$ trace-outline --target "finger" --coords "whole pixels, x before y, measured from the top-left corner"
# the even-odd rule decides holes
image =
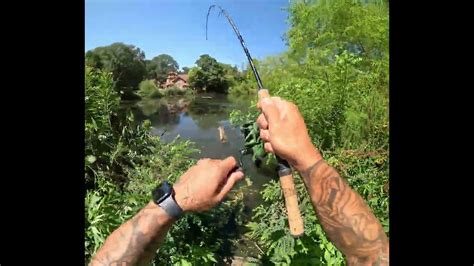
[[[198,159],[197,165],[203,165],[201,164],[206,163],[210,161],[210,158],[203,158],[199,160]]]
[[[226,181],[226,182],[217,196],[218,201],[222,201],[224,198],[234,186],[236,183],[244,178],[244,173],[240,171],[235,171],[237,172],[233,172]]]
[[[274,101],[276,103],[281,103],[283,101],[281,97],[275,96],[270,98],[273,100],[271,101]]]
[[[230,171],[234,169],[237,165],[237,160],[232,156],[230,156],[224,159],[225,160],[220,161],[220,165],[222,168],[225,175],[226,176],[228,175]]]
[[[261,100],[265,98],[270,98],[270,97],[269,93],[267,89],[263,89],[258,91],[258,95],[259,101],[257,103],[257,107],[260,111],[261,109]]]
[[[277,109],[281,111],[283,109],[285,109],[283,107],[285,103],[285,102],[282,98],[278,97],[272,97],[272,99],[274,103],[277,108]]]
[[[274,102],[275,103],[281,103],[282,101],[282,99],[280,97],[276,96],[277,97],[273,97],[267,96],[269,97],[259,97],[259,101],[257,103],[257,107],[260,111],[262,107],[262,101],[263,103],[264,99],[268,99],[264,101],[270,100]]]
[[[267,89],[262,89],[258,91],[258,95],[259,99],[267,98],[270,97],[269,92]]]
[[[272,146],[269,142],[265,142],[264,145],[264,150],[269,153],[274,153],[273,147]]]
[[[268,123],[264,115],[262,114],[261,113],[258,117],[256,123],[257,121],[258,126],[262,129],[268,129]]]
[[[270,98],[265,98],[260,101],[261,105],[261,110],[264,115],[265,118],[268,123],[269,124],[274,124],[274,122],[272,123],[272,121],[276,121],[275,122],[278,120],[279,115],[279,111],[274,101]]]
[[[269,130],[260,129],[260,138],[265,142],[269,142],[270,136]]]

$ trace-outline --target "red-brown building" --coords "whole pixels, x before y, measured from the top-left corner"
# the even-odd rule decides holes
[[[175,72],[169,72],[168,75],[166,82],[163,84],[162,85],[163,88],[167,88],[175,86],[181,89],[187,88],[189,87],[188,80],[188,75],[186,74],[178,74]]]

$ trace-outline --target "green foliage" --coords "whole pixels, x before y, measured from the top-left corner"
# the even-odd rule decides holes
[[[206,54],[201,56],[196,62],[197,67],[191,68],[188,74],[190,86],[196,89],[205,91],[210,92],[227,92],[229,85],[229,81],[226,77],[226,73],[222,64],[220,63],[214,58]]]
[[[342,0],[332,1],[294,1],[289,10],[289,20],[291,27],[287,34],[289,48],[288,52],[256,62],[259,73],[265,85],[273,96],[279,96],[295,103],[305,119],[311,138],[327,160],[367,202],[388,233],[389,229],[388,206],[388,10],[385,2],[364,3]],[[300,207],[305,224],[305,236],[297,240],[290,237],[282,194],[278,182],[270,182],[261,193],[266,202],[255,209],[253,221],[248,224],[250,237],[259,243],[266,254],[265,259],[274,264],[281,265],[341,265],[345,263],[343,256],[327,239],[316,217],[308,195],[300,177],[296,174],[295,179],[298,192]],[[235,112],[231,116],[233,122],[243,124],[247,121],[255,121],[256,111],[246,114]],[[256,84],[248,68],[240,90],[255,90]],[[253,138],[247,141],[245,145],[252,145]]]
[[[166,96],[171,96],[180,95],[191,94],[194,92],[190,89],[183,89],[173,86],[165,89],[162,89],[161,92]]]
[[[307,61],[309,63],[314,60],[325,60],[313,65],[320,65],[324,66],[332,61],[334,54],[337,54],[344,50],[352,52],[367,58],[379,59],[388,58],[388,9],[387,4],[379,1],[364,4],[358,1],[344,0],[328,0],[310,4],[298,2],[291,6],[289,20],[291,27],[287,34],[291,54],[300,61]]]
[[[266,203],[258,207],[254,211],[253,221],[248,224],[250,231],[249,236],[259,242],[266,252],[267,259],[276,264],[291,264],[298,265],[302,264],[321,265],[344,265],[344,259],[342,255],[326,237],[315,215],[309,196],[299,175],[294,176],[299,198],[299,205],[305,225],[305,235],[296,241],[290,236],[283,196],[278,181],[273,181],[266,185],[261,194]],[[386,152],[379,152],[347,151],[342,150],[326,154],[326,160],[340,172],[341,176],[345,177],[351,187],[361,195],[371,208],[384,227],[385,231],[389,232],[388,221],[388,192],[387,188],[388,180],[388,157]]]
[[[190,68],[188,67],[182,67],[182,72],[181,73],[187,74],[189,72]]]
[[[85,162],[86,172],[85,181],[87,186],[85,201],[85,260],[90,260],[109,234],[147,204],[150,199],[150,192],[160,181],[167,180],[173,182],[195,162],[189,155],[196,151],[190,142],[173,142],[166,144],[160,141],[159,137],[150,135],[150,122],[136,123],[130,113],[119,113],[119,95],[112,87],[113,83],[111,74],[86,66],[85,80],[86,86],[86,133]],[[163,265],[167,264],[182,265],[211,265],[219,258],[216,254],[222,244],[230,238],[224,234],[230,223],[241,222],[239,218],[243,210],[243,186],[240,190],[234,191],[228,196],[230,198],[211,211],[197,214],[187,214],[174,225],[158,252],[153,264]]]
[[[251,95],[256,96],[258,87],[253,73],[249,65],[247,65],[247,68],[241,72],[234,74],[234,79],[230,86],[229,90],[229,94],[234,95]],[[258,60],[254,59],[253,62],[257,69],[260,75],[261,71],[260,64]]]
[[[223,68],[224,72],[224,78],[227,82],[228,87],[229,85],[229,91],[233,86],[237,85],[243,81],[244,79],[243,73],[239,71],[239,70],[236,66],[228,65],[230,64],[219,63],[222,68]]]
[[[158,66],[156,62],[151,60],[145,60],[146,74],[146,78],[152,80],[157,78],[157,75],[156,70]]]
[[[234,95],[254,95],[256,98],[256,91],[257,89],[250,83],[245,81],[243,82],[237,83],[229,88],[229,94]]]
[[[388,122],[388,101],[387,92],[378,89],[377,78],[381,73],[363,72],[356,68],[362,59],[355,55],[345,52],[337,56],[333,65],[327,67],[326,76],[328,81],[314,80],[307,78],[290,78],[272,93],[294,102],[298,105],[305,119],[315,141],[321,149],[348,148],[354,148],[366,145],[378,147],[385,144]]]
[[[128,91],[137,89],[139,82],[142,81],[146,74],[146,68],[144,60],[145,56],[144,52],[132,45],[127,45],[123,43],[114,43],[108,46],[100,47],[86,52],[85,59],[88,66],[101,69],[112,74],[113,80],[116,82],[116,91],[124,90]]]
[[[229,120],[232,124],[237,125],[243,125],[250,122],[247,121],[256,121],[257,115],[257,111],[253,102],[251,107],[255,107],[254,108],[245,113],[239,110],[233,110],[229,115]]]
[[[85,162],[86,186],[94,186],[96,177],[100,176],[106,180],[123,186],[129,178],[130,171],[135,165],[144,163],[149,159],[146,157],[154,153],[153,148],[157,140],[149,136],[150,125],[149,121],[145,123],[137,125],[133,123],[133,117],[131,113],[123,113],[119,111],[120,98],[118,94],[112,87],[113,82],[111,75],[99,70],[86,67],[85,77],[86,81],[85,112]]]
[[[267,154],[264,149],[264,142],[260,139],[260,135],[258,125],[256,122],[249,122],[241,126],[241,130],[244,135],[245,142],[244,147],[243,154],[252,154],[252,161],[259,167],[264,160]]]
[[[168,72],[178,72],[179,66],[175,59],[171,56],[167,54],[160,54],[147,62],[148,79],[156,79],[160,84],[165,82],[168,74]]]
[[[388,9],[386,1],[371,1],[326,0],[322,1],[291,1],[289,16],[290,28],[286,36],[289,48],[287,52],[255,62],[264,83],[273,95],[295,102],[303,115],[313,142],[319,147],[324,157],[366,201],[388,234],[389,230],[388,203],[388,91],[388,59]],[[149,199],[149,192],[159,180],[176,180],[193,162],[188,155],[193,151],[192,144],[187,142],[162,143],[158,137],[150,136],[150,123],[136,124],[131,114],[119,112],[120,94],[113,88],[114,82],[128,82],[126,86],[136,85],[146,75],[150,79],[164,80],[168,71],[178,69],[178,65],[170,56],[162,55],[145,62],[139,49],[121,44],[90,50],[86,55],[87,64],[104,70],[86,68],[86,145],[85,149],[86,187],[86,258],[90,258],[112,231],[146,204]],[[290,237],[282,193],[278,182],[274,181],[267,184],[261,193],[265,203],[256,208],[251,222],[247,224],[249,237],[258,243],[264,252],[263,262],[279,265],[345,265],[344,257],[327,238],[319,223],[301,178],[296,173],[295,180],[305,225],[305,235],[297,240]],[[173,226],[154,263],[161,265],[212,265],[219,261],[217,252],[231,238],[224,233],[231,222],[242,223],[243,187],[230,195],[219,207],[204,213],[187,215]],[[256,82],[249,68],[241,72],[235,68],[218,62],[207,54],[196,60],[197,67],[189,69],[189,81],[194,88],[207,91],[228,92],[234,97],[241,95],[255,96]],[[253,124],[243,125],[247,147],[253,149],[253,154],[262,155],[257,132]],[[234,111],[230,114],[231,122],[241,124],[255,120],[257,113],[254,101],[250,113]],[[150,81],[144,81],[140,88],[141,95],[148,95],[154,90]],[[198,120],[200,107],[195,101],[189,108],[189,114]],[[163,94],[172,95],[183,91],[174,88],[163,90]],[[146,71],[128,71],[131,65]],[[140,72],[141,79],[132,78]],[[268,155],[266,163],[274,157]]]
[[[153,80],[143,80],[141,83],[140,81],[138,95],[139,95],[143,98],[159,98],[163,96],[163,94],[161,93]]]

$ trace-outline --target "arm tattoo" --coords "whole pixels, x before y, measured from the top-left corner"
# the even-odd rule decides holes
[[[335,245],[346,257],[348,265],[388,265],[389,258],[388,257],[389,246],[387,238],[380,223],[359,194],[352,190],[342,177],[331,167],[321,160],[301,173],[311,197],[312,203],[320,222],[328,237]]]
[[[157,249],[162,242],[173,221],[165,212],[154,203],[150,202],[147,206],[143,208],[140,212],[117,229],[108,237],[103,245],[92,259],[90,263],[91,266],[99,265],[116,266],[147,265],[154,257]]]

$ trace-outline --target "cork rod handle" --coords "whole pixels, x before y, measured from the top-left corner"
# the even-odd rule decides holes
[[[294,180],[291,168],[287,161],[282,159],[277,156],[278,164],[278,172],[280,183],[281,188],[283,192],[285,200],[285,205],[287,212],[290,232],[293,237],[301,237],[304,233],[304,225],[303,221],[298,204],[297,192],[295,188]],[[259,92],[259,98],[270,97],[268,90],[262,88]]]

